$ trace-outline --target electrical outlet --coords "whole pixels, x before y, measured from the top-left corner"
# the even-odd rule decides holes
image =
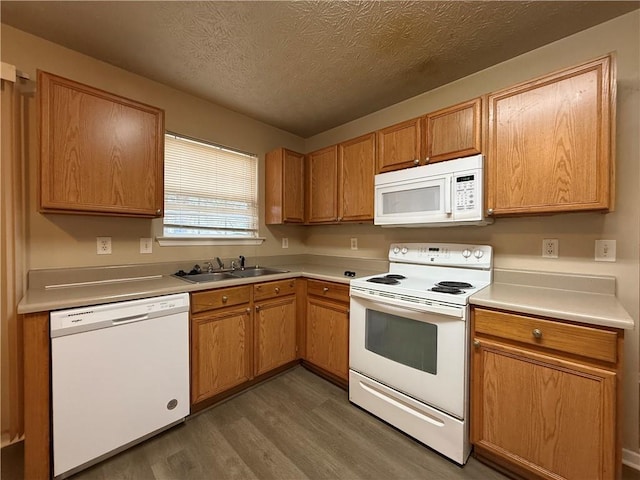
[[[558,251],[559,245],[557,239],[543,239],[542,248],[542,257],[547,258],[558,258]]]
[[[595,240],[595,261],[612,262],[616,262],[616,240]]]
[[[153,246],[152,245],[152,238],[140,238],[140,243],[139,252],[142,254],[151,254]]]
[[[100,255],[107,254],[111,254],[112,252],[112,248],[111,237],[96,237],[97,245],[97,254]]]
[[[350,246],[351,250],[358,250],[358,239],[356,238],[351,238],[350,241]]]
[[[282,240],[282,248],[284,249],[289,248],[289,244],[288,239],[287,237],[283,237]]]

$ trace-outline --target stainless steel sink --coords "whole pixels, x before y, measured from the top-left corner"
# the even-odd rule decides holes
[[[242,278],[246,278],[259,276],[276,274],[283,273],[287,273],[287,271],[273,268],[265,267],[253,266],[255,267],[247,267],[243,270],[236,270],[232,272],[232,275]]]
[[[215,272],[209,273],[205,272],[197,274],[175,275],[179,278],[192,283],[198,283],[211,282],[243,278],[248,278],[282,273],[286,273],[289,271],[266,267],[252,266],[254,267],[247,267],[243,270],[234,270],[219,272]]]
[[[194,274],[189,274],[182,276],[177,277],[186,281],[194,283],[198,283],[219,281],[224,280],[237,279],[238,277],[233,275],[229,272],[216,272],[208,273],[204,273]]]

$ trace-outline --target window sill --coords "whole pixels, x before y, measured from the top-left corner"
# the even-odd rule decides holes
[[[155,237],[160,246],[205,246],[228,245],[260,245],[265,241],[265,237],[257,237],[255,238],[239,237],[224,238],[214,237]]]

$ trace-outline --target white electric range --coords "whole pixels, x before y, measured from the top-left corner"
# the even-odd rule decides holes
[[[351,302],[349,353],[350,374],[349,399],[353,402],[460,464],[465,464],[470,452],[468,432],[469,297],[492,282],[492,250],[491,246],[435,243],[391,244],[389,251],[389,273],[351,280],[350,290]]]

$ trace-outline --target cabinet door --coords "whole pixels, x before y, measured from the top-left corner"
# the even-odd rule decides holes
[[[265,224],[304,223],[304,155],[283,148],[279,148],[271,152],[268,152],[265,157]]]
[[[250,317],[251,309],[247,306],[230,310],[206,312],[192,317],[192,359],[191,372],[192,404],[199,402],[247,381],[252,378],[251,353],[251,341],[252,335]]]
[[[307,298],[306,351],[306,360],[327,371],[343,379],[348,381],[348,355],[349,309],[348,304],[340,304],[326,301],[312,297]]]
[[[162,110],[127,99],[47,73],[38,71],[39,86],[41,151],[40,162],[40,208],[42,212],[81,213],[151,217],[163,215],[164,114]]]
[[[587,210],[606,210],[611,207],[613,170],[613,127],[615,123],[615,75],[608,56],[598,60],[489,95],[489,132],[487,168],[487,205],[494,215],[509,215]]]
[[[273,300],[258,302],[255,307],[255,327],[254,331],[255,337],[255,372],[256,376],[297,359],[296,296],[290,296]]]
[[[473,100],[440,110],[429,114],[425,116],[424,141],[426,152],[426,163],[432,163],[481,153],[481,97]]]
[[[479,340],[479,344],[474,348],[473,357],[471,432],[472,443],[542,478],[555,479],[611,479],[615,478],[616,420],[616,374],[613,372],[555,358],[485,340]]]
[[[338,147],[339,169],[338,185],[339,189],[339,221],[364,221],[373,219],[374,209],[375,144],[375,132],[341,143]]]
[[[420,163],[421,148],[421,119],[417,118],[382,129],[376,132],[377,144],[377,173],[396,170],[417,165]]]
[[[338,166],[337,157],[337,144],[309,154],[307,155],[308,172],[307,191],[308,195],[307,199],[308,213],[307,220],[310,223],[320,223],[333,222],[337,221],[338,216],[337,199],[337,170]]]

